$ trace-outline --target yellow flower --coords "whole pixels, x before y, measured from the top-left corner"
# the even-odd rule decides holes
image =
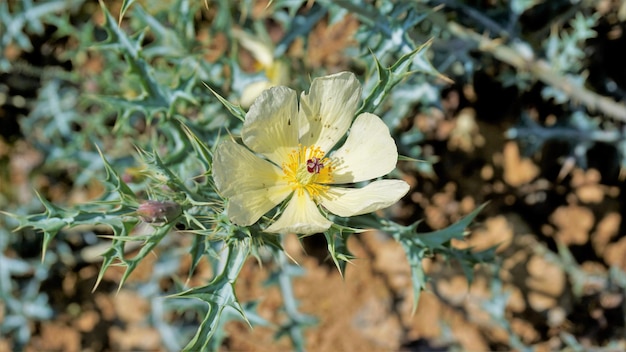
[[[409,191],[408,183],[400,180],[376,180],[361,188],[356,188],[346,185],[384,176],[395,168],[398,156],[396,146],[387,127],[378,116],[363,112],[352,122],[360,101],[361,85],[352,73],[344,72],[314,79],[308,94],[301,93],[299,107],[296,92],[286,87],[274,87],[263,92],[255,101],[246,115],[241,134],[245,147],[232,141],[226,141],[219,144],[214,155],[213,175],[217,188],[223,197],[229,198],[227,212],[232,223],[243,226],[253,225],[266,213],[287,199],[287,204],[279,218],[264,230],[267,232],[309,234],[326,231],[333,223],[322,214],[319,207],[339,216],[346,217],[369,213],[392,205]],[[343,145],[332,152],[336,143],[347,133],[349,128],[349,133]]]
[[[233,29],[233,35],[245,49],[249,51],[256,61],[256,65],[258,69],[264,71],[266,79],[258,80],[249,84],[244,88],[239,102],[244,108],[248,108],[263,91],[274,86],[285,84],[288,79],[288,65],[283,61],[274,58],[274,47],[271,42],[265,41],[244,31],[237,29]]]

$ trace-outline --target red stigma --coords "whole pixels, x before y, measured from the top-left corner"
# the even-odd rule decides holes
[[[319,158],[315,157],[312,158],[307,160],[307,170],[309,173],[313,173],[318,174],[324,166],[324,165]]]

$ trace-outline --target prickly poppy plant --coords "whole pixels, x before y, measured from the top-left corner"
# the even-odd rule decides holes
[[[429,87],[428,80],[440,76],[425,57],[429,45],[404,44],[393,52],[378,43],[363,43],[363,73],[357,75],[347,68],[336,74],[317,69],[298,76],[284,56],[287,41],[272,43],[268,36],[245,29],[224,30],[223,25],[234,24],[227,6],[219,9],[208,33],[193,25],[202,4],[182,0],[164,7],[160,2],[153,12],[132,1],[122,1],[117,19],[101,1],[97,19],[78,31],[60,17],[66,2],[53,2],[9,8],[57,27],[59,35],[73,36],[65,56],[78,67],[92,67],[83,72],[45,81],[37,105],[23,125],[47,143],[48,163],[69,162],[73,169],[85,170],[70,181],[83,186],[95,178],[101,180],[101,195],[81,204],[59,205],[40,194],[33,203],[43,204],[44,212],[31,211],[7,214],[15,231],[37,233],[43,245],[40,266],[51,266],[57,258],[78,257],[80,262],[100,264],[93,291],[101,290],[111,267],[123,268],[116,284],[119,290],[135,287],[143,293],[153,308],[149,321],[155,321],[167,350],[218,350],[226,337],[225,322],[242,319],[251,326],[276,324],[259,317],[255,302],[240,302],[234,284],[250,256],[259,261],[273,261],[270,286],[278,287],[285,305],[282,322],[274,326],[279,336],[287,336],[295,350],[305,349],[304,329],[314,327],[315,318],[299,312],[291,281],[299,269],[283,248],[287,235],[308,236],[318,233],[327,241],[328,255],[342,275],[353,256],[348,249],[347,239],[373,228],[398,241],[406,251],[412,275],[413,307],[428,283],[421,260],[436,255],[454,257],[469,274],[474,264],[491,260],[492,250],[482,252],[460,251],[449,245],[453,238],[461,239],[480,207],[450,228],[418,235],[415,224],[406,227],[391,220],[387,208],[401,201],[411,187],[403,180],[398,160],[423,168],[419,153],[398,154],[398,112],[386,104],[395,90],[409,77],[415,77]],[[37,313],[28,316],[12,296],[3,290],[9,311],[0,328],[16,337],[16,348],[28,343],[30,330],[13,322],[49,319],[52,311],[46,306],[44,293],[32,297],[43,307]],[[305,3],[292,2],[274,9],[276,24],[289,18],[304,25],[291,28],[295,36],[304,36],[327,10],[315,5],[302,23],[295,10]],[[74,254],[63,253],[70,229],[89,229],[89,247]],[[128,279],[146,259],[156,254],[157,267],[146,282],[128,285]],[[227,45],[238,45],[252,52],[253,63],[243,72],[239,58],[224,53],[238,50]],[[204,262],[212,269],[210,280],[190,281]],[[30,51],[20,32],[8,31],[2,43],[15,41]],[[178,265],[186,261],[189,278],[179,278]],[[187,311],[181,322],[163,320]],[[4,2],[0,7],[1,18],[10,19]],[[0,67],[10,70],[11,60],[0,60]],[[160,282],[173,280],[174,284],[161,289]]]
[[[412,349],[427,341],[444,341],[450,349],[473,350],[590,349],[589,341],[623,351],[626,276],[623,269],[623,235],[619,231],[622,179],[606,186],[605,194],[592,187],[608,175],[578,170],[598,162],[589,155],[610,147],[615,169],[626,169],[624,79],[594,60],[623,61],[618,50],[604,56],[596,43],[606,41],[613,49],[624,24],[623,5],[615,1],[362,1],[294,0],[242,1],[152,0],[90,1],[84,0],[0,1],[0,315],[0,350],[64,350],[71,345],[52,345],[56,332],[71,329],[84,350],[133,350],[210,351],[254,348],[235,344],[238,333],[265,333],[274,350],[314,350],[319,339],[306,339],[316,329],[324,329],[326,321],[311,308],[332,303],[331,319],[346,318],[333,304],[344,302],[356,276],[351,272],[375,262],[375,272],[358,290],[385,288],[394,293],[349,317],[357,328],[366,332],[370,311],[388,311],[399,331],[395,347],[383,346],[393,335],[375,325],[386,336],[374,346],[388,350]],[[526,201],[540,202],[561,196],[558,214],[533,227],[544,232],[532,241],[508,228],[509,214]],[[496,147],[505,140],[528,157],[556,142],[562,144],[561,171],[510,170],[531,161]],[[456,320],[470,320],[477,339],[493,339],[488,343],[466,346]],[[302,290],[302,282],[317,279],[329,284],[341,282],[325,292]],[[555,281],[569,290],[552,298],[540,285]],[[567,226],[570,217],[595,234],[593,240]],[[122,331],[135,337],[144,328],[150,332],[126,346],[116,332]],[[603,207],[601,198],[610,199],[613,213],[591,224]],[[385,259],[394,266],[388,281],[378,266]],[[595,266],[573,257],[594,250]],[[541,215],[530,205],[519,218]],[[565,194],[568,182],[586,189]],[[597,206],[590,215],[583,211],[585,200]],[[483,210],[501,215],[491,222]],[[436,311],[464,316],[429,316]],[[413,321],[426,313],[427,323]],[[429,323],[437,329],[418,330]],[[112,305],[118,317],[108,317]],[[514,253],[511,243],[524,247]],[[515,284],[530,283],[525,291]],[[438,329],[437,337],[423,335]]]
[[[28,238],[32,233],[42,245],[40,264],[21,264],[0,258],[3,279],[28,270],[42,274],[30,285],[29,302],[39,302],[36,310],[22,308],[16,286],[0,286],[7,311],[0,330],[13,338],[15,350],[27,345],[30,337],[29,320],[49,320],[53,313],[44,294],[36,291],[56,261],[77,258],[64,264],[98,263],[94,291],[102,290],[109,270],[121,268],[116,287],[141,291],[153,309],[145,322],[154,322],[168,350],[218,350],[226,337],[225,322],[242,319],[253,328],[258,325],[274,326],[278,336],[287,336],[295,350],[305,349],[304,329],[314,327],[315,318],[299,312],[291,281],[299,267],[283,249],[287,235],[307,236],[319,233],[326,240],[329,257],[342,275],[353,256],[347,248],[348,239],[372,228],[396,240],[405,248],[412,275],[414,308],[428,281],[420,261],[435,255],[454,257],[470,274],[475,263],[491,260],[493,251],[475,252],[454,249],[449,242],[461,238],[480,207],[450,228],[418,235],[415,224],[406,226],[393,222],[387,209],[402,200],[411,187],[403,180],[398,160],[422,168],[429,163],[418,163],[419,154],[404,146],[409,155],[399,155],[398,138],[400,112],[393,109],[414,103],[387,104],[393,92],[411,76],[431,88],[429,80],[441,76],[426,58],[427,46],[408,41],[390,52],[376,36],[362,36],[362,59],[358,76],[347,65],[335,75],[318,68],[298,75],[284,55],[294,38],[305,36],[333,5],[313,6],[305,17],[296,14],[305,2],[270,3],[272,21],[293,33],[274,43],[266,33],[253,33],[250,28],[237,28],[226,2],[202,24],[203,3],[182,0],[165,4],[123,1],[114,15],[103,0],[97,10],[91,3],[58,1],[0,6],[0,35],[8,53],[34,49],[21,29],[42,34],[44,25],[61,37],[70,38],[58,58],[82,69],[58,77],[45,74],[34,108],[21,127],[36,136],[49,165],[63,165],[80,172],[67,176],[77,190],[100,179],[100,191],[84,202],[50,201],[47,194],[36,195],[32,210],[7,213],[11,228]],[[234,284],[249,258],[273,262],[268,286],[278,287],[285,305],[282,322],[268,322],[259,316],[254,301],[240,302]],[[156,258],[155,268],[144,282],[128,281],[147,258]],[[77,31],[69,17],[95,13],[94,18]],[[211,279],[192,280],[202,265],[211,267]],[[236,54],[241,49],[251,51],[248,68]],[[1,58],[0,70],[12,70],[13,60]],[[179,278],[181,263],[187,263],[187,278]],[[84,244],[73,237],[77,230]]]
[[[213,171],[216,187],[228,200],[227,212],[230,220],[236,225],[249,226],[258,221],[260,217],[287,199],[287,204],[278,219],[265,228],[265,232],[309,234],[327,231],[332,224],[321,212],[327,212],[344,217],[366,214],[392,205],[408,192],[409,184],[400,180],[377,180],[359,189],[342,186],[368,180],[386,175],[395,168],[398,156],[396,146],[388,128],[380,118],[370,113],[362,113],[353,120],[361,94],[361,87],[353,73],[344,72],[313,80],[309,94],[302,94],[299,105],[294,91],[285,87],[271,88],[260,95],[247,113],[242,130],[243,142],[249,149],[230,141],[220,143],[215,153]],[[342,146],[330,152],[349,129],[350,133]]]

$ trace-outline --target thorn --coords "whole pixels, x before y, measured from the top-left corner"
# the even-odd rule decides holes
[[[564,160],[563,165],[557,177],[557,182],[562,182],[567,175],[571,173],[576,164],[575,158],[573,156],[569,156]]]

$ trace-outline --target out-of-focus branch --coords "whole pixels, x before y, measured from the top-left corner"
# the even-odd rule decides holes
[[[464,16],[468,17],[488,31],[494,35],[507,38],[509,37],[509,32],[505,28],[495,21],[490,18],[482,12],[473,8],[473,7],[466,5],[460,1],[452,0],[435,0],[430,3],[437,6],[444,5],[448,9],[452,9],[461,12]]]
[[[448,27],[450,32],[462,39],[474,42],[479,50],[492,54],[495,58],[516,68],[517,70],[529,72],[536,78],[568,95],[574,101],[586,106],[589,110],[601,113],[607,116],[626,123],[626,105],[617,102],[611,99],[591,91],[583,87],[579,87],[567,77],[553,70],[545,60],[524,57],[520,52],[496,39],[491,39],[475,32],[456,23],[449,22]]]

